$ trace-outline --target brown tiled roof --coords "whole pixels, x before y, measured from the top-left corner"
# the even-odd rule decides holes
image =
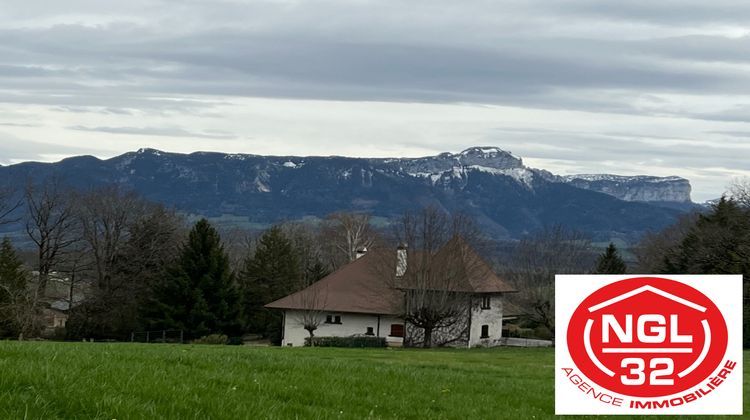
[[[398,315],[403,312],[403,293],[400,289],[409,289],[409,271],[419,266],[422,255],[416,252],[408,252],[407,273],[398,285],[394,280],[396,252],[383,250],[370,252],[357,260],[346,265],[307,288],[265,305],[266,308],[282,309],[323,310],[335,312],[348,312]],[[459,292],[474,293],[499,293],[516,292],[513,288],[497,276],[482,258],[460,239],[454,239],[429,260],[438,266],[435,261],[455,267],[461,266],[448,287],[436,286],[436,289],[447,289]],[[450,252],[450,246],[462,246],[462,253]],[[463,264],[459,263],[458,258],[448,257],[448,253],[459,256]],[[394,273],[393,277],[386,275],[390,270]]]
[[[379,273],[375,265],[383,261],[376,252],[371,251],[364,256],[346,265],[307,288],[265,305],[266,308],[287,309],[317,309],[338,312],[370,313],[377,314],[391,314],[396,315],[402,313],[403,293],[389,286],[389,279]]]
[[[471,247],[460,237],[454,237],[424,263],[418,254],[415,258],[409,258],[407,273],[404,278],[400,287],[404,289],[425,288],[470,293],[504,293],[517,292],[514,288],[497,276],[487,262]],[[420,284],[416,285],[412,283],[430,282],[417,276],[410,276],[408,270],[420,266],[425,263],[429,268],[437,273],[430,276],[434,285]]]

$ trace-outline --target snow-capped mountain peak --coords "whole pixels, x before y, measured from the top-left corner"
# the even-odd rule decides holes
[[[458,154],[448,153],[443,153],[433,156],[418,158],[407,158],[390,160],[386,163],[398,166],[397,170],[402,171],[411,176],[424,179],[434,185],[440,182],[449,186],[451,178],[462,183],[467,182],[469,174],[473,172],[482,172],[500,176],[508,176],[526,187],[531,188],[535,173],[523,165],[522,159],[497,147],[469,147]]]
[[[459,153],[459,155],[464,156],[483,156],[489,158],[495,157],[499,155],[508,155],[517,159],[521,159],[510,152],[499,148],[494,146],[475,146],[466,149]]]

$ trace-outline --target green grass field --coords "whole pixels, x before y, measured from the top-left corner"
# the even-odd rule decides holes
[[[108,419],[171,418],[177,419],[244,418],[356,419],[375,418],[430,419],[443,418],[470,419],[541,419],[554,417],[553,351],[549,349],[430,350],[300,348],[262,348],[221,346],[23,342],[0,342],[0,419],[51,419],[55,418]],[[747,395],[748,377],[746,368],[744,385]]]

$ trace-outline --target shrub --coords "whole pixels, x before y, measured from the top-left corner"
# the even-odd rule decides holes
[[[534,329],[534,333],[535,337],[541,339],[546,340],[550,340],[553,338],[552,333],[547,327],[543,325],[539,325]]]
[[[227,344],[230,345],[240,345],[244,344],[244,341],[242,337],[236,336],[234,336],[229,338]]]
[[[387,346],[385,337],[361,336],[351,336],[347,337],[313,337],[315,347],[335,347],[358,348],[367,348],[365,347],[374,348],[381,348]],[[310,339],[309,337],[305,339],[305,346],[310,346]]]
[[[205,336],[199,339],[193,340],[191,344],[199,344],[220,345],[224,345],[228,343],[228,336],[221,334],[210,334],[212,335]]]
[[[516,325],[509,325],[504,328],[502,333],[504,337],[523,338],[537,338],[536,335],[535,330],[531,328],[523,328]]]
[[[515,324],[509,324],[502,327],[502,336],[505,337],[516,337],[520,336],[518,334],[519,326]]]

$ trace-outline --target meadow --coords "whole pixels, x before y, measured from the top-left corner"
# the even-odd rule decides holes
[[[554,358],[552,349],[527,349],[511,348],[464,350],[285,348],[159,344],[20,342],[0,341],[0,419],[130,419],[153,418],[193,419],[391,419],[541,419],[554,417],[554,389],[552,381]],[[746,368],[744,385],[747,395],[748,377]]]

